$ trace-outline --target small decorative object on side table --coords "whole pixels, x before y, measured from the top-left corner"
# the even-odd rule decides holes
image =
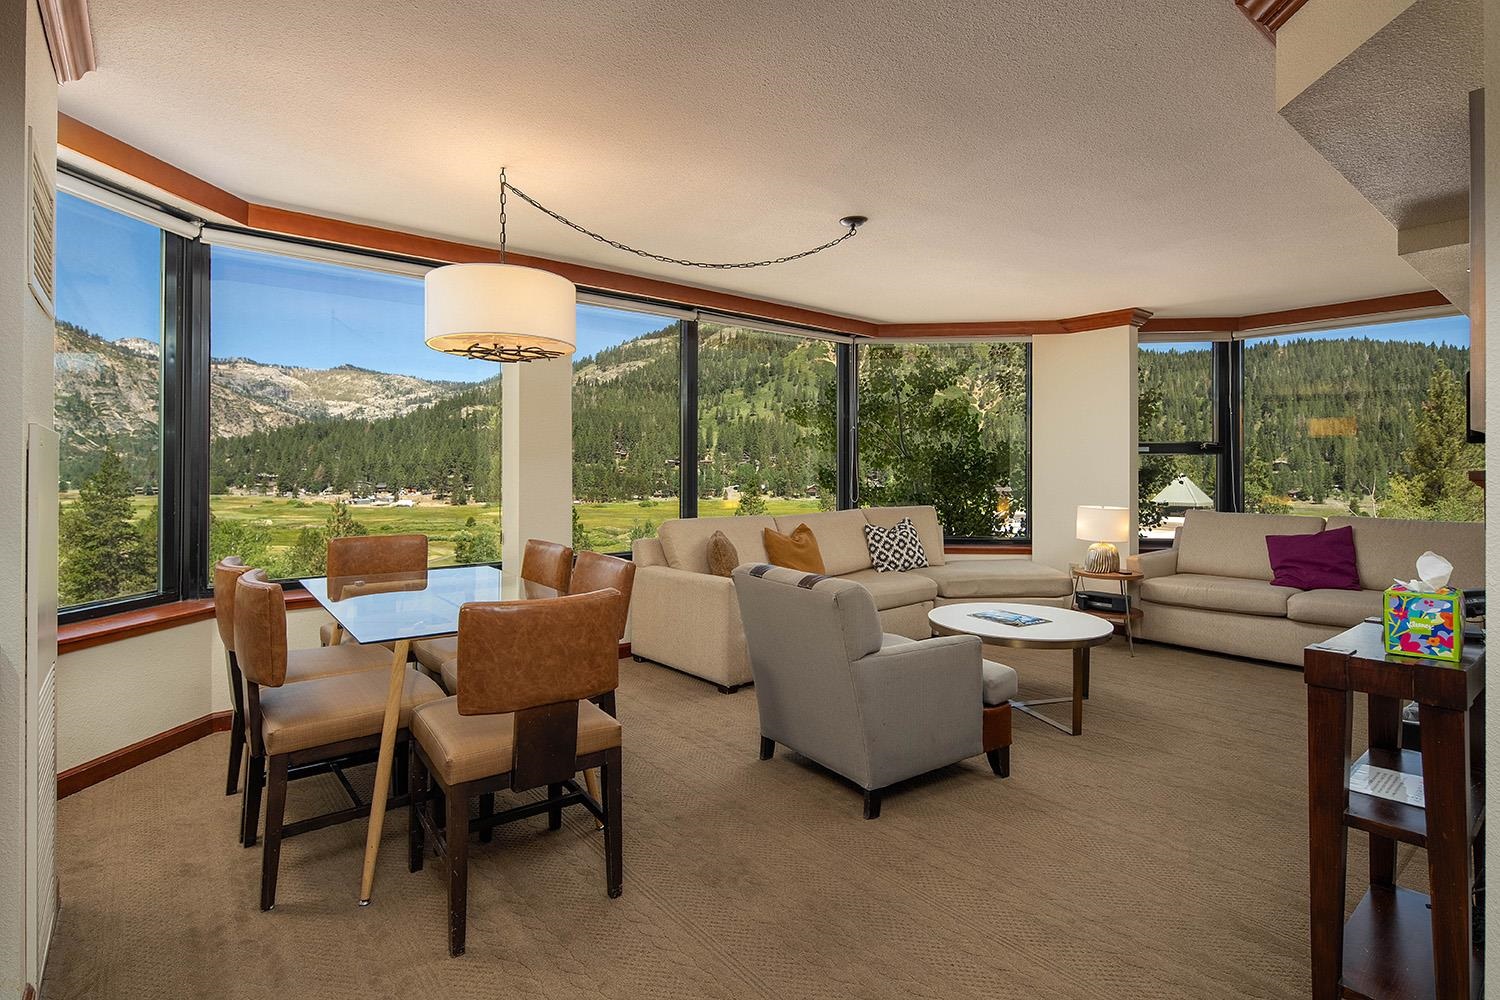
[[[1142,573],[1128,571],[1098,572],[1076,564],[1071,567],[1073,582],[1073,605],[1076,610],[1090,614],[1115,624],[1122,624],[1126,632],[1130,654],[1133,658],[1133,622],[1142,617],[1143,612],[1135,607],[1129,589],[1130,585],[1145,579]],[[1082,581],[1086,579],[1112,581],[1118,584],[1118,593],[1084,590]]]

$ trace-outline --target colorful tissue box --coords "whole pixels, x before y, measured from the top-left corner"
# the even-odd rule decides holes
[[[1435,592],[1420,592],[1397,585],[1384,591],[1383,616],[1385,647],[1389,654],[1420,657],[1456,662],[1460,660],[1462,648],[1463,619],[1463,591],[1448,587]]]

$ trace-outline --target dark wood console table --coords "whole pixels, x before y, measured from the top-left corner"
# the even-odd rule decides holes
[[[1484,757],[1484,646],[1469,643],[1459,664],[1385,656],[1381,625],[1367,622],[1304,651],[1308,703],[1308,745],[1312,995],[1314,1000],[1412,998],[1471,1000],[1482,995],[1482,964],[1471,923],[1472,891],[1483,871]],[[1350,765],[1361,763],[1423,776],[1425,809],[1349,790]],[[1366,831],[1370,842],[1369,889],[1346,924],[1344,918],[1347,865],[1347,830]],[[1419,845],[1427,851],[1431,897],[1395,886],[1396,843]],[[1356,691],[1369,696],[1369,751],[1351,763],[1352,698]],[[1421,753],[1400,749],[1400,710],[1406,700],[1419,704]]]

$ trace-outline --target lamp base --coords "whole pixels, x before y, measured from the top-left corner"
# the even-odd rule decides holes
[[[1114,544],[1107,542],[1096,542],[1090,546],[1087,552],[1084,564],[1084,569],[1089,572],[1098,573],[1119,573],[1120,563],[1118,550]]]

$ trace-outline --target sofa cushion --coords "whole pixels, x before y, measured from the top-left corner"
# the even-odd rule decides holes
[[[776,527],[776,520],[769,516],[736,516],[719,518],[674,519],[663,522],[657,532],[668,564],[671,568],[706,574],[710,572],[708,561],[708,540],[717,531],[722,531],[734,545],[742,562],[759,563],[768,561],[762,535],[763,529]]]
[[[895,526],[903,518],[910,518],[916,527],[930,566],[939,566],[945,564],[944,547],[944,531],[938,519],[936,509],[931,506],[902,506],[898,507],[875,507],[865,508],[861,511],[868,523],[887,528]]]
[[[807,524],[801,524],[786,534],[771,528],[764,529],[763,537],[769,561],[774,565],[807,573],[826,575],[826,569],[816,538]]]
[[[1352,528],[1344,526],[1328,528],[1319,533],[1291,535],[1267,535],[1266,543],[1273,571],[1272,584],[1306,591],[1325,589],[1360,590]]]
[[[940,566],[929,566],[908,571],[931,579],[937,584],[939,596],[950,599],[963,598],[1059,597],[1072,593],[1072,583],[1069,574],[1026,559],[986,559],[956,559]]]
[[[986,659],[981,661],[982,671],[982,703],[987,706],[1000,705],[1014,698],[1018,692],[1018,677],[1016,671],[1007,665]]]
[[[1177,572],[1268,581],[1273,577],[1265,539],[1267,535],[1311,534],[1323,530],[1323,519],[1316,517],[1230,513],[1189,509],[1178,533]]]
[[[788,535],[800,525],[806,524],[814,535],[828,575],[837,576],[868,568],[872,565],[865,543],[863,529],[866,522],[862,512],[855,510],[847,510],[798,515],[785,515],[776,518],[776,530]]]
[[[1287,602],[1287,618],[1297,621],[1312,624],[1349,627],[1359,624],[1366,618],[1381,615],[1383,592],[1367,590],[1317,589],[1293,594]]]
[[[1156,603],[1259,616],[1286,617],[1289,597],[1300,592],[1291,588],[1274,586],[1264,581],[1222,576],[1185,573],[1144,580],[1139,591],[1143,600]]]
[[[1353,527],[1357,564],[1361,586],[1368,590],[1384,591],[1396,579],[1411,579],[1415,574],[1415,561],[1424,551],[1431,550],[1449,560],[1454,568],[1449,585],[1467,590],[1485,588],[1484,522],[1439,522],[1359,517],[1333,517],[1328,520],[1329,527]]]
[[[918,604],[933,601],[938,593],[937,585],[931,579],[918,575],[915,571],[902,573],[884,573],[870,568],[842,575],[839,579],[860,584],[871,593],[878,611]]]

